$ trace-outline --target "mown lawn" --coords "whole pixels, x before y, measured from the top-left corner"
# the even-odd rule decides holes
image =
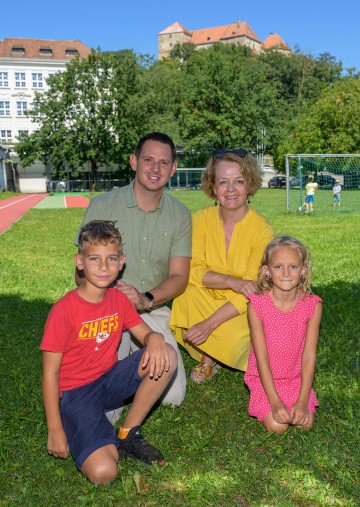
[[[144,434],[163,451],[168,461],[164,468],[150,467],[131,461],[120,462],[118,479],[110,485],[95,488],[77,472],[71,458],[65,461],[48,457],[46,450],[46,427],[41,398],[41,355],[39,346],[46,317],[53,302],[74,287],[73,240],[84,212],[77,209],[31,210],[0,237],[0,329],[1,343],[0,366],[1,417],[0,466],[0,506],[192,506],[196,507],[215,506],[360,506],[359,471],[360,286],[360,213],[285,214],[284,190],[264,189],[253,199],[253,205],[271,220],[277,234],[291,234],[305,242],[312,252],[313,290],[325,300],[319,345],[315,389],[321,406],[318,410],[315,429],[310,432],[291,430],[279,437],[265,432],[257,421],[247,416],[248,392],[243,382],[243,373],[224,369],[209,383],[202,385],[189,384],[184,404],[176,409],[161,407],[153,411],[144,424]],[[172,192],[194,211],[209,203],[200,191]],[[150,487],[144,495],[137,494],[134,479],[137,472]],[[185,366],[189,372],[194,362],[184,353]]]

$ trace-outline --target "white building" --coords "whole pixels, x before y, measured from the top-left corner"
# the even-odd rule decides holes
[[[7,38],[0,41],[0,143],[12,149],[11,158],[18,174],[19,186],[18,190],[22,192],[46,192],[46,168],[40,162],[26,169],[22,167],[16,154],[16,144],[23,133],[31,133],[38,127],[26,115],[26,111],[31,108],[36,93],[47,89],[46,79],[51,75],[65,70],[67,63],[77,56],[85,59],[89,56],[91,49],[78,40],[49,40],[18,38]]]

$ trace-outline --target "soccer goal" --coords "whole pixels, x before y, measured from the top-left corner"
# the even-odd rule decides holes
[[[315,212],[347,212],[360,211],[360,154],[286,154],[286,210],[289,212],[300,212],[308,210],[304,205],[306,194],[305,188],[308,182],[312,180],[317,183],[318,190],[315,192],[313,208]],[[333,189],[336,185],[341,187],[340,197],[337,197],[335,203]]]

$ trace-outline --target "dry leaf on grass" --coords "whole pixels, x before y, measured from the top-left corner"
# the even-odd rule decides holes
[[[145,480],[139,473],[135,473],[133,477],[136,485],[137,491],[140,494],[146,494],[150,487],[150,486]]]

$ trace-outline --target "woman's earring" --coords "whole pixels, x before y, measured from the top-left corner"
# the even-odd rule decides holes
[[[272,279],[271,278],[271,274],[267,274],[269,275],[266,275],[268,280]]]

